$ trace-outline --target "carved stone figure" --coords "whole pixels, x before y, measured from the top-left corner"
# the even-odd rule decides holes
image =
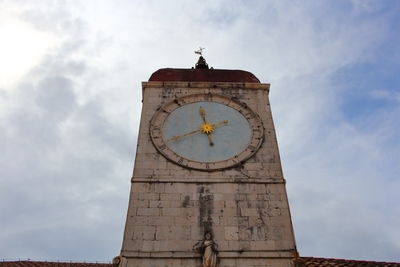
[[[113,266],[114,267],[118,267],[120,265],[121,261],[121,256],[117,256],[115,257],[114,257],[112,262]]]
[[[193,247],[194,250],[199,252],[203,254],[203,256],[202,267],[217,267],[217,255],[218,251],[217,250],[218,246],[212,238],[212,236],[211,232],[206,231],[204,235],[204,239],[196,243]]]

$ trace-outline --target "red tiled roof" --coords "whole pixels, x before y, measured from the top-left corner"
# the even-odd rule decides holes
[[[204,82],[227,82],[250,83],[260,83],[259,79],[256,76],[249,72],[241,70],[234,70],[212,69],[186,69],[164,68],[157,71],[153,73],[149,79],[149,81],[163,81]]]
[[[296,261],[296,266],[299,267],[400,267],[400,263],[379,262],[371,261],[349,260],[341,259],[323,258],[303,257],[299,257]]]
[[[112,263],[106,264],[108,263],[91,263],[69,262],[54,262],[32,261],[0,261],[0,267],[112,267]]]
[[[299,257],[296,261],[296,267],[400,267],[400,263],[381,262],[369,261],[349,260],[341,259],[323,258],[303,257]],[[90,263],[68,262],[52,262],[30,261],[0,261],[0,267],[110,267],[114,266],[110,263]]]

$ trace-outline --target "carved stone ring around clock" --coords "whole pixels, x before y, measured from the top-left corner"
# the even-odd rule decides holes
[[[167,142],[177,140],[183,137],[191,135],[196,133],[200,133],[201,132],[206,133],[202,126],[206,124],[203,123],[200,127],[200,129],[189,132],[188,133],[177,136],[175,136],[171,138],[167,139]],[[207,124],[207,128],[208,126],[211,130],[211,132],[214,131],[215,127],[216,126],[217,126],[228,123],[228,120],[226,120],[221,122],[213,124]]]

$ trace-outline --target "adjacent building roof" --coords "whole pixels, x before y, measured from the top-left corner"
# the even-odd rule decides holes
[[[210,69],[200,68],[194,69],[163,68],[153,73],[149,79],[149,81],[163,81],[192,82],[224,82],[247,83],[260,83],[260,80],[256,76],[249,72],[241,70]]]
[[[0,261],[0,267],[112,267],[112,263],[91,263],[71,262],[58,262],[36,261]]]
[[[296,262],[296,267],[400,267],[400,263],[379,262],[371,261],[348,260],[342,259],[323,258],[303,257],[299,257]]]
[[[299,257],[296,261],[296,266],[299,267],[400,267],[400,263],[379,262],[371,261],[348,260],[342,259],[323,258],[303,257]],[[89,263],[67,262],[54,262],[32,261],[0,261],[0,267],[110,267],[114,266],[110,263]]]

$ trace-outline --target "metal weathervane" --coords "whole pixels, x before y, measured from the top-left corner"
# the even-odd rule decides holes
[[[193,52],[200,55],[201,57],[202,55],[202,53],[205,48],[199,47],[199,50]]]

